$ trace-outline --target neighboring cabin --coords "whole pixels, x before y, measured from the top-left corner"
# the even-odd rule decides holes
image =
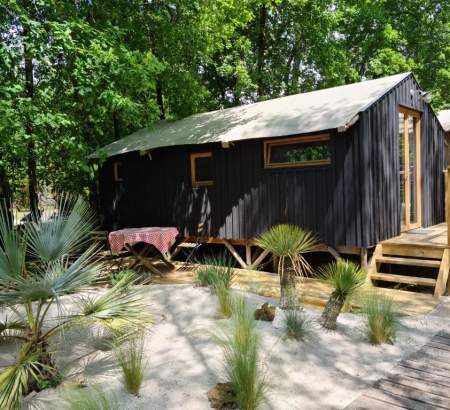
[[[150,226],[176,226],[184,236],[233,240],[243,244],[278,223],[290,223],[314,231],[323,243],[336,247],[369,248],[408,229],[440,223],[444,220],[443,181],[444,157],[444,131],[411,72],[397,75],[191,116],[178,121],[163,122],[150,129],[143,129],[104,148],[108,158],[101,169],[99,180],[99,199],[104,228],[109,230],[127,227]]]
[[[447,110],[439,111],[438,115],[439,121],[440,121],[442,126],[445,131],[445,162],[446,166],[450,165],[450,109]]]

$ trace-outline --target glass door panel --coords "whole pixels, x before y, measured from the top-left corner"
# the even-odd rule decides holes
[[[399,113],[399,129],[398,133],[399,149],[399,166],[400,198],[400,207],[402,231],[418,227],[421,223],[420,218],[420,123],[420,114],[410,110],[402,109]]]

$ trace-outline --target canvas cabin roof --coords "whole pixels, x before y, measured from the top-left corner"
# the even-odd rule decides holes
[[[108,157],[135,151],[144,151],[161,147],[218,142],[226,142],[310,133],[331,129],[340,129],[348,127],[353,121],[358,120],[356,116],[370,106],[411,73],[402,73],[397,75],[299,94],[277,98],[261,102],[193,115],[177,121],[161,121],[151,128],[144,128],[103,148]],[[91,157],[97,157],[99,153],[94,153]]]
[[[439,112],[438,114],[438,118],[443,128],[446,132],[450,132],[450,109],[446,110],[444,110]]]

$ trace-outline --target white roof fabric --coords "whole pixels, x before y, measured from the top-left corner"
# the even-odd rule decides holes
[[[450,130],[450,108],[449,110],[445,110],[438,112],[437,116],[443,128],[446,132],[449,132]]]
[[[347,126],[359,112],[363,111],[410,74],[402,73],[397,75],[300,94],[288,96],[232,108],[197,114],[172,122],[162,121],[151,128],[144,128],[103,148],[108,157],[134,151],[143,151],[162,147],[217,142],[225,142],[309,133],[331,129],[335,129]],[[90,157],[97,157],[99,153],[95,153]]]

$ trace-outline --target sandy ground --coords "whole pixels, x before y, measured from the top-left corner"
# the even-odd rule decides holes
[[[60,344],[56,351],[58,362],[68,378],[82,377],[90,384],[98,384],[119,399],[122,409],[172,409],[201,410],[210,408],[205,392],[217,382],[223,381],[222,354],[212,335],[222,321],[216,319],[216,300],[207,289],[186,285],[150,285],[148,289],[149,309],[154,313],[155,323],[146,339],[146,356],[148,363],[140,398],[126,394],[121,385],[119,372],[111,352],[98,351],[92,355],[93,347],[98,347],[98,340],[80,329],[65,336],[66,343]],[[348,313],[339,315],[337,332],[327,332],[315,324],[304,341],[286,340],[283,336],[283,327],[281,321],[276,319],[274,323],[258,322],[263,338],[262,362],[270,385],[269,397],[263,409],[342,409],[358,396],[368,385],[391,371],[399,360],[421,347],[434,334],[442,328],[450,326],[450,297],[437,310],[426,316],[403,318],[402,327],[395,345],[373,346],[366,341],[361,315]],[[42,408],[62,408],[58,396],[60,389],[49,389],[37,395],[34,400],[39,402]],[[3,364],[12,359],[11,346],[1,346],[0,360]],[[246,294],[250,305],[255,308],[268,299],[253,294]],[[319,317],[320,311],[307,310],[307,314],[313,319]],[[77,356],[86,354],[85,360],[73,361]]]

